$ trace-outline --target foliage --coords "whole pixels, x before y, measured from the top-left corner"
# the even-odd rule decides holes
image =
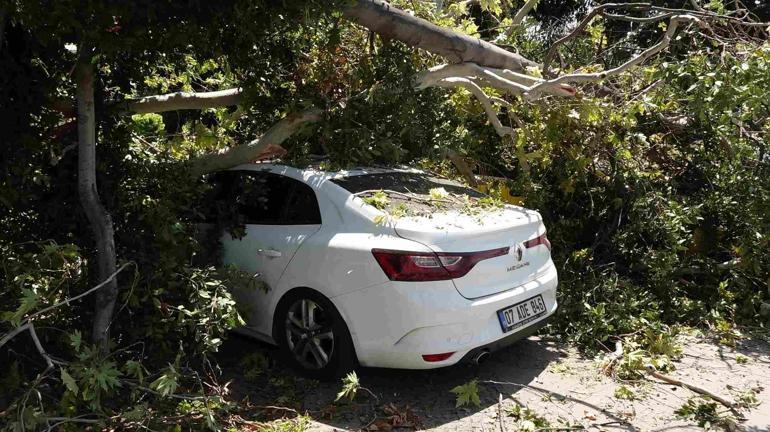
[[[744,391],[740,392],[736,398],[736,402],[738,405],[749,409],[758,407],[762,403],[757,396],[759,392],[761,392],[763,388],[751,388]]]
[[[345,398],[352,402],[356,395],[358,390],[361,388],[358,377],[355,371],[349,373],[344,377],[342,381],[343,384],[342,388],[335,398],[335,401],[339,401],[340,399]]]
[[[688,29],[664,54],[630,70],[599,92],[583,87],[579,98],[536,101],[494,94],[502,122],[517,130],[513,138],[499,139],[483,110],[467,90],[414,89],[414,75],[442,60],[396,42],[383,40],[342,19],[338,11],[345,2],[274,2],[246,0],[195,3],[46,1],[0,2],[0,101],[0,116],[6,126],[0,139],[0,330],[4,334],[38,312],[95,286],[92,234],[77,199],[77,144],[72,66],[91,47],[97,74],[98,187],[100,195],[115,224],[118,258],[134,264],[118,276],[120,291],[110,354],[100,355],[88,342],[92,300],[88,297],[34,317],[42,344],[61,364],[47,371],[42,360],[21,361],[3,346],[0,380],[13,402],[8,411],[11,424],[41,425],[44,418],[94,413],[129,428],[150,407],[202,423],[191,428],[213,427],[213,419],[230,409],[226,402],[171,404],[168,397],[175,392],[204,394],[204,381],[212,378],[210,356],[240,319],[228,291],[237,284],[253,284],[253,279],[218,265],[217,239],[223,230],[237,236],[243,228],[229,218],[205,237],[196,228],[206,187],[186,179],[183,162],[192,156],[220,150],[257,136],[285,114],[312,104],[325,108],[324,120],[287,141],[287,162],[306,165],[323,155],[325,168],[400,163],[456,175],[444,159],[446,148],[462,156],[483,180],[490,197],[476,202],[460,201],[463,211],[483,220],[484,211],[510,203],[539,210],[544,217],[560,277],[559,313],[549,330],[591,352],[620,336],[627,347],[615,370],[620,376],[635,377],[646,363],[666,371],[677,356],[676,324],[708,328],[722,343],[733,344],[741,337],[740,325],[767,327],[770,298],[770,171],[766,140],[770,127],[766,88],[770,87],[770,43],[719,44]],[[584,11],[585,3],[543,1],[521,26],[507,32],[513,11],[507,2],[415,2],[400,0],[392,2],[438,24],[510,47],[531,58],[541,58],[549,43]],[[560,50],[563,70],[611,68],[659,37],[661,28],[634,27],[601,18]],[[240,107],[125,116],[116,101],[155,93],[214,90],[233,86],[245,88],[246,100]],[[396,218],[410,214],[407,206],[376,194],[363,198]],[[459,406],[480,403],[475,381],[454,388]],[[19,336],[6,346],[28,358],[40,359],[34,347]],[[245,364],[252,376],[263,374],[267,363],[255,358]],[[710,408],[693,402],[685,414],[706,417]],[[275,426],[276,430],[294,430],[303,424],[300,419]],[[37,391],[46,405],[21,403]],[[345,383],[352,399],[359,384]],[[437,190],[432,200],[447,199]]]
[[[679,330],[675,327],[671,328],[658,322],[651,323],[644,321],[637,324],[641,329],[623,340],[622,345],[623,351],[618,358],[615,352],[604,356],[601,362],[602,370],[607,374],[625,380],[635,380],[644,376],[647,368],[651,367],[658,371],[670,371],[674,369],[674,361],[680,359],[682,349],[677,337]]]
[[[630,400],[634,400],[638,398],[638,397],[634,391],[628,387],[624,385],[620,385],[615,389],[614,393],[614,397],[618,399]]]
[[[699,397],[692,397],[683,405],[674,412],[679,418],[695,420],[699,426],[707,430],[714,428],[723,428],[726,430],[733,430],[736,426],[736,420],[729,414],[719,412],[719,405],[715,402]]]
[[[521,431],[533,431],[546,429],[550,429],[552,426],[550,422],[544,417],[540,415],[535,411],[517,403],[515,403],[506,409],[506,413],[515,420],[514,430]]]
[[[379,210],[382,210],[387,208],[390,202],[387,193],[381,190],[375,192],[369,196],[364,197],[363,200],[365,203],[374,207]]]
[[[467,383],[455,387],[450,391],[456,395],[456,407],[461,407],[467,405],[479,406],[481,402],[479,397],[478,380],[472,380]]]

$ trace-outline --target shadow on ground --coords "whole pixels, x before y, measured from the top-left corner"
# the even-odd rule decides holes
[[[432,370],[420,371],[368,368],[359,368],[357,371],[361,384],[377,396],[378,400],[360,393],[355,404],[333,403],[341,387],[341,382],[318,382],[305,379],[281,365],[274,347],[240,336],[233,336],[221,349],[219,359],[226,379],[231,380],[230,389],[237,400],[245,398],[256,406],[278,405],[306,412],[316,421],[334,428],[360,429],[382,413],[381,407],[391,403],[401,412],[406,412],[407,407],[415,414],[425,428],[437,427],[466,417],[497,403],[499,393],[510,395],[520,389],[515,386],[491,384],[479,386],[481,406],[455,408],[455,396],[450,390],[473,379],[530,384],[551,363],[566,355],[558,344],[535,337],[523,340],[495,353],[482,365],[460,365]],[[253,368],[245,365],[242,359],[254,352],[269,359],[269,365],[259,376],[254,376]]]

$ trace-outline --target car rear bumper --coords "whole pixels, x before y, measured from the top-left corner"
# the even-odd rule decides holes
[[[450,281],[423,283],[402,283],[392,282],[332,298],[348,324],[360,364],[364,366],[412,369],[428,369],[448,366],[471,358],[481,350],[494,350],[527,336],[541,327],[557,309],[556,294],[558,279],[555,267],[552,265],[536,279],[514,288],[486,297],[470,300],[461,296]],[[535,320],[506,333],[502,331],[497,311],[537,295],[542,295],[547,307],[546,313]],[[427,362],[421,357],[426,354],[450,353],[454,353],[443,361]]]
[[[544,318],[530,325],[525,326],[509,333],[501,339],[495,341],[472,349],[461,358],[458,363],[474,363],[481,353],[494,353],[494,352],[509,346],[520,340],[532,335],[547,324],[552,315],[549,315]]]

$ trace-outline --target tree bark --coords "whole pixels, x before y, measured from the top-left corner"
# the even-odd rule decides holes
[[[524,19],[529,13],[537,4],[539,0],[526,0],[524,4],[518,11],[513,18],[511,26],[508,31],[509,36],[514,28],[518,26],[522,23]]]
[[[181,92],[159,95],[149,96],[134,100],[128,100],[124,102],[123,110],[135,113],[153,113],[189,109],[197,109],[214,108],[235,105],[241,101],[242,97],[242,90],[238,87],[224,90],[208,92]]]
[[[81,204],[85,212],[95,239],[96,257],[99,282],[109,280],[104,287],[95,294],[95,310],[92,331],[92,340],[104,352],[108,350],[109,328],[112,318],[118,291],[117,281],[110,276],[116,272],[116,255],[112,220],[100,201],[96,183],[96,135],[94,101],[94,67],[86,55],[76,66],[76,87],[78,127],[78,191]]]
[[[0,51],[2,51],[4,38],[5,25],[6,21],[6,14],[4,9],[0,8]]]
[[[267,152],[281,150],[281,144],[300,129],[304,124],[316,122],[321,119],[322,110],[315,108],[311,108],[301,112],[289,114],[269,129],[259,138],[246,144],[231,148],[223,153],[207,154],[191,162],[190,172],[192,176],[196,177],[211,172],[224,169],[251,162],[265,156]]]
[[[399,40],[411,46],[422,49],[441,56],[454,63],[469,62],[492,68],[507,69],[518,72],[526,72],[526,67],[538,67],[538,64],[519,55],[505,50],[491,43],[438,26],[428,21],[411,15],[380,0],[359,0],[356,4],[344,10],[343,14],[349,19],[373,31],[382,37]]]

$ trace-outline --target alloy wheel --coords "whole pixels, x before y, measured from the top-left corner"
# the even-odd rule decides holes
[[[334,336],[331,317],[319,304],[312,300],[304,298],[295,301],[288,309],[285,322],[286,340],[290,351],[297,361],[304,367],[310,369],[322,369],[329,363],[334,351]]]

